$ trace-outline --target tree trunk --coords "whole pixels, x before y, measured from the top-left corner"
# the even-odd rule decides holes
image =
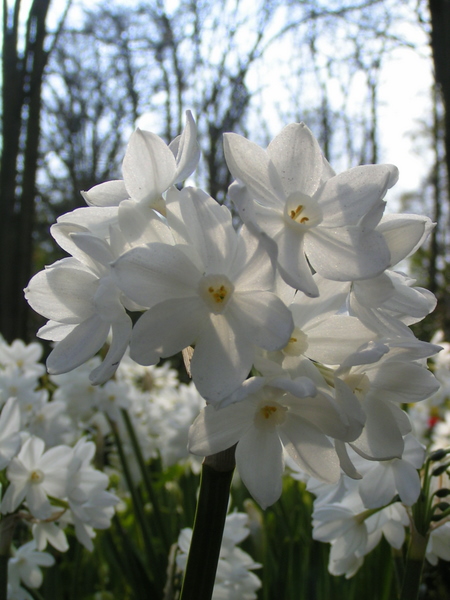
[[[16,337],[26,339],[28,335],[27,325],[29,310],[23,296],[23,289],[27,284],[32,273],[33,233],[35,222],[36,175],[38,163],[38,152],[40,132],[41,94],[43,74],[48,55],[44,47],[46,35],[46,17],[51,0],[33,0],[27,20],[23,54],[18,49],[19,1],[8,11],[6,0],[3,1],[3,66],[2,119],[3,135],[0,178],[0,332],[9,343]]]

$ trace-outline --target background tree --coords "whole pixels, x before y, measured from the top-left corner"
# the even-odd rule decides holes
[[[10,6],[3,0],[2,83],[1,112],[2,134],[0,169],[0,275],[1,283],[0,306],[0,331],[9,342],[15,337],[27,337],[26,318],[28,310],[23,299],[23,289],[32,274],[32,238],[35,225],[36,177],[39,157],[40,123],[42,105],[41,96],[44,70],[53,45],[64,20],[64,14],[56,33],[49,40],[46,23],[50,0],[33,0],[24,23],[21,19],[21,2],[17,0]],[[24,25],[25,32],[20,34]]]

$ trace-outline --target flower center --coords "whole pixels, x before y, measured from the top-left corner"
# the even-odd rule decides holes
[[[308,336],[302,331],[299,328],[295,327],[292,333],[287,345],[283,348],[282,352],[288,356],[299,356],[304,355],[308,347]]]
[[[274,401],[266,401],[261,402],[255,416],[255,424],[260,427],[271,428],[280,425],[285,422],[286,416],[287,408]]]
[[[370,387],[370,381],[364,373],[360,374],[351,374],[345,377],[344,381],[350,388],[356,396],[361,402],[364,398]]]
[[[319,224],[323,219],[322,211],[316,200],[300,192],[295,192],[288,197],[285,207],[285,219],[289,225],[301,230],[305,231]]]
[[[31,472],[30,477],[30,482],[34,484],[39,484],[40,482],[41,484],[44,479],[44,474],[41,470],[37,469]]]
[[[222,313],[226,307],[234,290],[234,286],[225,275],[207,275],[200,280],[198,290],[200,296],[211,311],[216,314]]]

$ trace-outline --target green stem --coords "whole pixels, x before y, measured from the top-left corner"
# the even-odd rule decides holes
[[[421,581],[423,566],[425,558],[427,543],[427,537],[418,532],[413,522],[411,525],[411,537],[404,572],[403,583],[400,600],[417,600],[419,595],[419,589]]]
[[[211,600],[216,574],[228,505],[230,487],[235,464],[234,447],[207,458],[203,463],[199,495],[191,543],[180,600]]]
[[[145,462],[137,436],[128,412],[122,408],[122,414],[128,434],[129,434],[134,453],[138,462],[143,479],[144,485],[153,509],[155,528],[157,531],[157,535],[164,545],[166,553],[168,555],[170,548],[170,544],[164,526],[164,520],[159,509],[159,503],[154,491],[148,468]]]

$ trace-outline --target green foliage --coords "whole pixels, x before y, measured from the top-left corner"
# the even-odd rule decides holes
[[[264,566],[257,573],[263,584],[257,600],[334,600],[366,597],[370,589],[370,600],[394,600],[396,596],[390,547],[384,541],[366,558],[363,566],[353,578],[335,577],[327,573],[328,545],[312,540],[311,514],[313,498],[305,489],[304,484],[286,476],[282,496],[276,504],[263,511],[250,499],[244,486],[238,481],[233,485],[230,509],[244,511],[249,515],[251,535],[242,544],[243,549]],[[97,533],[94,550],[91,554],[74,539],[70,540],[72,548],[65,554],[55,552],[56,565],[46,571],[45,580],[39,595],[47,600],[107,600],[114,598],[125,600],[174,600],[181,580],[175,573],[173,583],[174,595],[165,594],[169,557],[159,536],[153,534],[151,538],[152,553],[147,550],[143,538],[144,534],[135,512],[131,498],[127,499],[119,509],[110,530]],[[199,479],[190,469],[178,465],[162,471],[160,460],[153,460],[149,467],[162,527],[171,545],[175,543],[182,527],[192,527]],[[144,487],[141,483],[137,488],[151,531],[154,532],[155,509],[147,500]],[[176,571],[171,563],[172,574]]]

